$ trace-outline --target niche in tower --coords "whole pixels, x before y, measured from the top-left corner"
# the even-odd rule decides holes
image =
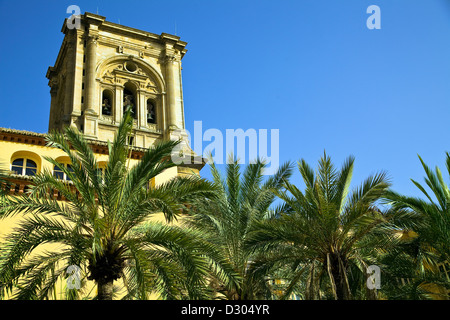
[[[129,108],[131,108],[131,114],[134,119],[137,119],[137,109],[136,96],[136,92],[137,90],[135,85],[130,82],[128,82],[124,85],[123,100],[123,110],[124,114],[126,113]]]
[[[152,99],[148,99],[147,102],[147,123],[151,124],[155,124],[156,122],[156,106],[153,100]]]
[[[111,91],[109,90],[103,90],[102,95],[102,115],[109,116],[113,115],[112,114],[113,106],[112,108],[113,99],[113,95]]]

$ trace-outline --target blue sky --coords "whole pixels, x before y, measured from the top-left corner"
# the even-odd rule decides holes
[[[1,105],[0,126],[39,132],[47,132],[50,101],[49,88],[45,76],[48,66],[53,65],[63,38],[60,31],[69,5],[76,4],[81,10],[101,14],[109,21],[159,34],[163,32],[176,34],[187,43],[188,52],[183,60],[183,78],[186,127],[192,132],[194,121],[203,121],[203,128],[232,129],[280,129],[280,162],[304,159],[314,167],[325,149],[338,167],[350,153],[356,157],[354,183],[360,183],[367,175],[386,169],[392,179],[394,189],[409,195],[419,195],[409,178],[423,181],[424,174],[417,156],[421,155],[430,166],[437,165],[444,169],[445,152],[449,151],[450,87],[450,3],[446,0],[347,0],[343,1],[325,0],[281,1],[253,0],[116,1],[104,0],[78,1],[52,1],[0,1],[1,68],[0,91],[3,101]],[[381,30],[370,30],[366,27],[367,7],[374,4],[381,8]],[[297,172],[292,180],[300,181]]]

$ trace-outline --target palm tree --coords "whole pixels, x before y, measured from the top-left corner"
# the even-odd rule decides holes
[[[8,173],[4,168],[3,170],[1,163],[0,165],[0,195],[4,195],[8,193],[9,189],[8,174]]]
[[[425,182],[432,194],[423,186],[415,180],[411,179],[415,186],[421,191],[425,198],[404,196],[392,190],[386,193],[387,203],[391,205],[396,217],[396,224],[401,228],[407,239],[396,249],[395,254],[386,257],[388,265],[392,271],[393,259],[398,260],[401,256],[406,262],[402,265],[410,265],[408,269],[402,268],[402,277],[409,279],[410,287],[400,288],[408,297],[417,298],[430,298],[430,283],[446,289],[434,291],[435,296],[439,294],[448,299],[449,282],[445,273],[440,272],[439,266],[450,262],[450,190],[443,177],[441,170],[437,166],[434,171],[418,156],[426,175]],[[450,154],[446,152],[446,164],[447,170],[450,176]],[[393,270],[393,274],[399,275],[398,270]]]
[[[303,159],[297,163],[306,188],[303,192],[292,183],[285,181],[284,186],[286,190],[274,192],[284,203],[273,217],[258,224],[249,237],[248,245],[255,250],[262,250],[267,253],[264,259],[256,267],[257,272],[266,273],[271,270],[290,271],[283,298],[288,298],[293,291],[300,289],[306,299],[332,298],[337,299],[350,299],[360,294],[361,288],[367,279],[366,268],[373,263],[374,249],[384,245],[388,239],[383,229],[387,222],[384,215],[377,207],[377,202],[383,195],[389,185],[384,171],[367,178],[361,186],[350,193],[350,186],[354,164],[354,158],[349,156],[340,170],[336,170],[329,157],[325,153],[319,162],[317,175]],[[327,296],[327,292],[331,292],[332,296]]]
[[[225,282],[232,281],[232,272],[228,269],[212,246],[202,239],[202,234],[198,231],[150,221],[155,214],[162,212],[167,222],[174,222],[191,200],[199,197],[203,198],[214,194],[213,185],[197,176],[175,178],[159,186],[149,188],[149,180],[175,165],[171,160],[171,152],[178,142],[170,141],[158,143],[143,153],[141,161],[130,167],[128,156],[132,149],[127,144],[127,139],[132,129],[133,120],[128,110],[121,122],[113,143],[108,145],[109,158],[103,175],[99,170],[99,166],[87,140],[74,128],[70,127],[65,130],[65,135],[58,133],[47,134],[48,145],[62,150],[69,156],[72,164],[72,171],[50,158],[45,159],[59,168],[71,179],[70,183],[58,180],[48,170],[36,175],[28,194],[15,197],[2,197],[0,205],[0,218],[22,213],[24,217],[15,230],[1,247],[0,256],[0,282],[2,291],[12,293],[16,299],[46,299],[53,293],[57,280],[66,279],[69,266],[74,266],[82,271],[80,290],[67,289],[67,298],[80,298],[87,279],[95,282],[97,289],[97,299],[108,300],[113,298],[114,281],[122,279],[127,292],[124,299],[147,299],[153,292],[167,299],[188,297],[193,299],[203,297],[204,277],[213,264],[217,276]],[[59,201],[54,196],[57,192],[68,201]],[[44,244],[59,244],[57,248]]]
[[[257,221],[262,221],[268,216],[275,197],[272,191],[280,188],[283,181],[291,175],[291,165],[287,163],[280,167],[274,175],[264,179],[264,171],[267,165],[262,161],[258,160],[246,166],[242,174],[237,160],[230,156],[225,169],[227,177],[223,177],[214,163],[210,160],[212,177],[218,191],[217,197],[208,201],[202,201],[194,204],[190,213],[190,218],[186,220],[186,225],[203,230],[206,234],[211,244],[218,248],[224,258],[228,262],[239,277],[237,283],[224,283],[221,279],[213,278],[212,285],[214,294],[220,293],[230,300],[242,300],[271,297],[264,277],[255,278],[251,274],[251,265],[256,256],[247,249],[245,244],[249,232]]]

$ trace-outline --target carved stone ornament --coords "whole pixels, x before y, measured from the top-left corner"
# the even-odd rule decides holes
[[[102,79],[105,82],[114,83],[114,80],[115,76],[109,71],[107,71],[104,75]]]
[[[136,60],[131,61],[132,67],[136,69],[134,70],[129,69],[126,65],[129,61],[128,59],[121,62],[117,61],[117,62],[111,64],[104,69],[100,77],[100,81],[107,84],[121,84],[127,81],[132,80],[139,84],[139,88],[151,92],[156,93],[159,91],[158,86],[153,74],[148,70],[144,67],[139,65]]]
[[[88,44],[92,44],[96,45],[98,41],[99,37],[98,34],[89,34],[87,37],[87,42]]]

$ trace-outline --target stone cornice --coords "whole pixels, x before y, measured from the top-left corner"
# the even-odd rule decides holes
[[[106,17],[91,13],[87,12],[85,12],[83,16],[82,16],[85,22],[87,22],[87,23],[99,26],[103,24],[105,22],[106,18]]]

